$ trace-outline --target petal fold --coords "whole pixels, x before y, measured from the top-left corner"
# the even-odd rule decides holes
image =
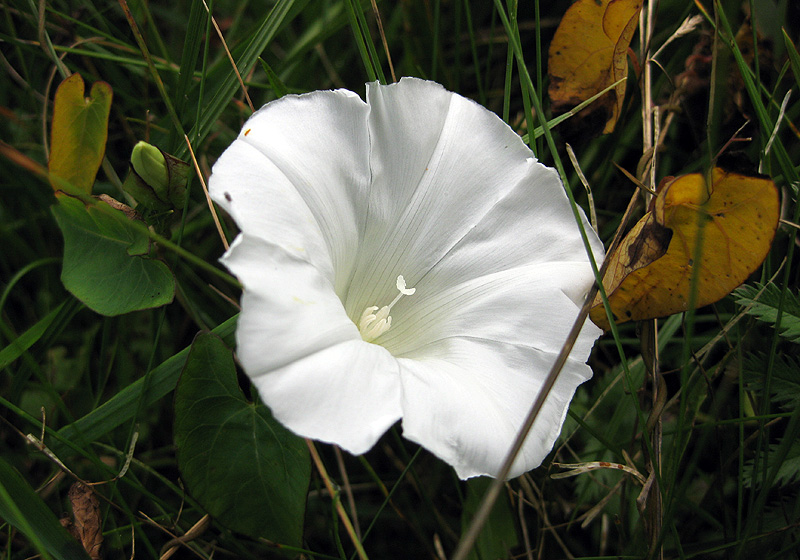
[[[215,163],[209,184],[210,194],[234,219],[242,232],[262,238],[311,263],[332,279],[338,293],[344,293],[358,249],[358,241],[366,216],[366,195],[369,183],[369,141],[366,123],[369,108],[355,93],[344,90],[286,96],[266,105],[248,119],[239,136]]]
[[[382,347],[364,342],[351,340],[327,348],[254,379],[260,396],[280,422],[299,435],[338,445],[350,453],[359,454],[367,452],[387,430],[401,417],[399,364],[396,359]]]
[[[391,295],[394,278],[402,274],[413,287],[520,185],[530,183],[531,179],[547,170],[539,164],[517,134],[498,117],[475,102],[447,91],[433,82],[405,78],[398,83],[388,86],[369,85],[367,95],[370,111],[368,122],[371,142],[370,165],[372,176],[366,229],[352,281],[356,288],[348,293],[346,306],[350,315]],[[549,174],[550,190],[561,189],[560,197],[567,202],[559,181]],[[530,196],[538,196],[539,190],[537,185],[526,192]]]
[[[582,297],[594,278],[586,262],[554,262],[528,265],[486,275],[460,283],[454,278],[451,286],[426,291],[426,282],[420,282],[416,295],[398,303],[393,311],[393,327],[378,340],[396,356],[415,357],[416,349],[435,341],[455,336],[465,336],[533,348],[556,355],[564,343],[580,308]],[[595,340],[603,331],[587,321],[573,351],[573,355],[587,357]]]
[[[310,263],[260,238],[241,234],[234,242],[222,261],[243,285],[240,314],[237,327],[237,350],[239,358],[249,376],[254,378],[333,345],[350,340],[361,340],[357,328],[345,313],[329,279]]]
[[[476,339],[452,338],[433,343],[414,359],[401,358],[403,393],[403,436],[418,443],[454,467],[461,479],[484,475],[496,477],[544,381],[544,377],[530,374],[539,371],[548,371],[556,357],[525,347],[518,347]],[[576,360],[568,360],[528,436],[509,474],[510,479],[540,465],[550,451],[559,434],[571,399],[577,386],[592,375],[588,366]]]
[[[241,364],[258,389],[260,396],[280,422],[299,435],[337,444],[354,454],[366,452],[401,415],[399,401],[400,387],[398,362],[385,348],[364,342],[355,326],[346,314],[330,283],[313,265],[261,239],[242,234],[238,237],[222,261],[243,283],[242,308],[237,327],[237,354]]]

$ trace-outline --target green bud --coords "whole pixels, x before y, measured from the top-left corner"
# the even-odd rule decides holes
[[[141,141],[134,146],[131,156],[131,172],[123,184],[123,188],[136,199],[139,204],[157,211],[164,211],[183,207],[187,195],[186,186],[191,169],[188,164],[176,158],[145,142]]]
[[[133,169],[145,183],[146,183],[157,193],[167,192],[169,184],[169,180],[166,160],[160,149],[143,141],[139,141],[134,147],[131,156],[131,165]]]

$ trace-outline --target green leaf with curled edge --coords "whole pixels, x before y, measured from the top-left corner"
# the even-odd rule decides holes
[[[171,302],[175,292],[175,280],[169,268],[162,262],[148,257],[149,239],[145,234],[127,224],[128,218],[119,210],[106,206],[85,206],[83,202],[68,196],[60,196],[52,210],[65,241],[61,280],[68,290],[91,309],[103,315],[114,316],[134,311],[162,306]]]
[[[174,430],[178,464],[184,482],[191,495],[217,520],[230,529],[254,537],[292,546],[299,546],[301,542],[306,500],[311,471],[308,449],[304,440],[288,431],[274,419],[265,405],[247,401],[238,384],[232,353],[218,336],[210,333],[200,333],[193,343],[175,393],[175,411]]]
[[[90,91],[89,98],[85,97],[85,88],[83,78],[76,73],[63,81],[58,87],[55,95],[51,133],[51,145],[48,166],[51,176],[51,184],[56,192],[64,190],[66,184],[85,194],[91,194],[96,175],[104,156],[107,137],[109,114],[113,95],[111,87],[106,82],[95,82]]]

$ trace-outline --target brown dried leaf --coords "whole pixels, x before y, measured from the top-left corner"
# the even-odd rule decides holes
[[[122,211],[129,220],[142,220],[136,210],[106,194],[102,194],[96,197],[96,198],[106,203],[114,209]]]
[[[79,541],[92,560],[101,560],[100,550],[103,540],[99,504],[97,497],[90,487],[80,482],[76,482],[71,487],[68,493],[73,512],[73,519],[71,523],[61,520],[71,534]]]

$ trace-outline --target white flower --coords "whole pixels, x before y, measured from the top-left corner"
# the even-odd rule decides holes
[[[367,103],[348,90],[322,91],[279,99],[257,111],[215,165],[210,182],[211,196],[233,216],[241,231],[222,260],[244,286],[237,332],[238,359],[278,421],[301,436],[337,444],[356,455],[368,451],[388,428],[402,418],[403,435],[454,466],[460,478],[496,474],[570,329],[593,277],[569,204],[556,172],[539,164],[517,134],[490,111],[431,82],[406,78],[392,85],[367,84]],[[511,471],[512,477],[538,466],[553,446],[576,387],[592,375],[585,361],[600,330],[588,322]],[[596,256],[602,256],[602,245],[582,216]]]

